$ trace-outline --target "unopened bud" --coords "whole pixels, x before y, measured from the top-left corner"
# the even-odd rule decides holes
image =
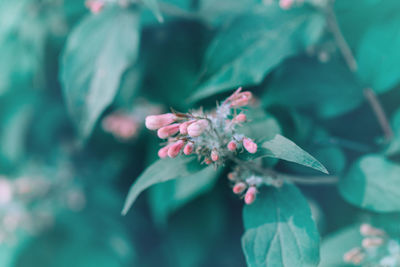
[[[167,114],[155,115],[147,116],[145,120],[145,127],[151,130],[156,130],[160,128],[168,125],[176,121],[177,120],[177,116],[175,114],[169,113],[165,113]]]
[[[294,3],[294,0],[281,0],[279,1],[279,5],[282,9],[286,10],[291,8]]]
[[[104,7],[105,3],[103,1],[95,0],[89,0],[85,3],[87,7],[87,9],[88,7],[93,14],[97,14],[101,12],[101,11]]]
[[[185,145],[183,152],[185,155],[190,155],[193,151],[194,145],[191,143],[189,143]]]
[[[240,183],[235,184],[233,188],[233,192],[236,194],[241,194],[247,187],[248,186],[244,183],[242,182],[238,182]]]
[[[182,123],[181,124],[179,130],[182,135],[187,135],[188,133],[188,129],[187,131],[188,126],[194,122],[193,120],[189,121],[186,121]]]
[[[257,152],[257,144],[253,142],[254,141],[249,138],[245,137],[243,139],[243,145],[246,150],[250,153],[253,154]]]
[[[382,245],[384,241],[383,238],[377,237],[365,238],[362,241],[362,245],[364,248],[368,248],[375,247]]]
[[[197,137],[201,135],[208,127],[209,124],[207,120],[203,119],[201,120],[199,120],[189,125],[187,129],[189,136],[193,137]]]
[[[252,186],[246,191],[246,192],[244,200],[247,205],[251,204],[255,201],[256,197],[256,193],[257,193],[256,187]]]
[[[386,233],[385,232],[368,224],[365,223],[360,226],[360,233],[364,236],[382,236]]]
[[[252,93],[250,92],[241,92],[241,89],[243,88],[239,87],[229,98],[228,97],[226,101],[230,102],[230,106],[233,107],[237,107],[244,106],[248,105],[250,101],[252,98]]]
[[[232,121],[235,123],[242,123],[246,121],[247,119],[246,115],[242,113],[240,113],[240,114],[235,117],[234,117]]]
[[[184,141],[182,140],[178,140],[178,141],[172,144],[171,145],[168,150],[168,155],[170,158],[174,158],[178,156],[180,152],[184,145]]]
[[[232,152],[236,150],[237,148],[237,143],[233,140],[229,142],[227,146],[228,150],[232,151]]]
[[[178,133],[180,124],[179,123],[176,123],[160,128],[157,132],[158,137],[162,139],[165,139],[177,133]]]
[[[205,158],[204,162],[208,165],[210,165],[212,162],[212,160],[208,158]]]
[[[231,172],[230,173],[229,172],[227,176],[230,181],[234,181],[236,177],[235,173]]]
[[[166,145],[168,146],[165,146],[160,149],[159,148],[158,155],[161,158],[166,158],[168,155],[168,150],[170,146],[171,145]]]
[[[217,151],[216,150],[212,150],[211,155],[212,162],[213,161],[215,162],[219,160],[219,156]]]
[[[352,249],[351,250],[344,254],[343,259],[346,262],[353,262],[353,259],[357,257],[357,256],[361,254],[361,249],[357,247]]]

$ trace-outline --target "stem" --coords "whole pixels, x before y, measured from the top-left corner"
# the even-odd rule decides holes
[[[385,136],[385,141],[390,142],[394,136],[394,134],[386,115],[384,110],[377,97],[375,93],[372,89],[368,88],[364,89],[364,94],[370,105],[376,116]]]
[[[271,177],[274,179],[281,179],[289,181],[294,183],[306,185],[315,185],[332,184],[336,184],[339,179],[335,176],[298,176],[287,174],[281,173],[269,168],[267,169],[261,167],[251,163],[238,159],[234,157],[230,157],[231,160],[235,162],[235,163],[261,175]]]
[[[349,68],[351,72],[355,73],[358,68],[357,62],[350,48],[341,31],[337,21],[337,18],[333,9],[334,1],[336,0],[331,0],[326,10],[327,20],[328,25],[333,35],[339,49]],[[385,136],[385,141],[390,142],[394,135],[392,129],[382,106],[373,90],[369,88],[364,89],[364,94],[368,102],[376,116]]]
[[[357,62],[352,52],[341,31],[337,21],[337,18],[333,9],[333,0],[332,3],[328,5],[326,12],[327,12],[327,20],[328,26],[331,31],[338,46],[349,68],[352,72],[356,72],[358,67]]]

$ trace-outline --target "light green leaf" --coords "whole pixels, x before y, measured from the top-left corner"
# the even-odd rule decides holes
[[[306,200],[294,185],[286,184],[280,189],[273,188],[263,189],[258,195],[256,200],[253,204],[245,206],[243,213],[245,227],[246,231],[242,237],[242,247],[244,251],[247,263],[249,267],[273,266],[279,267],[280,266],[290,267],[295,266],[317,266],[319,261],[319,234],[316,226],[312,218],[310,209]]]
[[[364,100],[362,87],[358,84],[353,74],[348,69],[344,62],[340,61],[336,58],[332,58],[328,63],[322,63],[315,59],[307,57],[299,57],[287,61],[272,75],[272,79],[267,85],[263,98],[264,105],[281,105],[292,108],[298,108],[304,110],[311,110],[317,117],[327,118],[340,115],[353,109],[360,105]]]
[[[160,10],[158,1],[156,0],[142,0],[145,5],[152,11],[154,15],[160,23],[164,21],[164,19],[162,15]]]
[[[183,156],[173,159],[168,158],[166,159],[161,159],[149,166],[137,179],[131,187],[127,196],[122,213],[124,215],[126,214],[140,193],[151,186],[160,183],[175,179],[187,177],[199,171],[203,168],[198,161],[196,157],[190,157]]]
[[[324,27],[325,19],[314,9],[306,5],[301,8],[296,8],[288,11],[284,11],[276,5],[257,9],[238,16],[217,34],[207,51],[204,66],[204,80],[190,100],[198,100],[214,94],[227,91],[239,86],[246,86],[259,84],[270,71],[288,57],[303,51],[318,40]]]
[[[331,234],[322,240],[321,253],[321,261],[318,267],[349,267],[355,265],[348,264],[344,262],[343,257],[345,253],[356,247],[360,246],[363,238],[360,233],[358,224],[353,226],[347,227],[341,230]]]
[[[135,62],[138,54],[139,39],[138,18],[138,14],[132,10],[114,7],[107,9],[99,14],[90,16],[84,19],[74,30],[69,37],[63,55],[62,62],[61,79],[63,86],[63,91],[70,112],[77,126],[80,136],[84,138],[89,136],[98,118],[104,110],[113,100],[119,88],[121,77],[128,67]]]
[[[366,209],[379,212],[389,212],[400,211],[400,165],[394,163],[386,159],[383,155],[371,154],[362,157],[354,163],[345,177],[340,180],[339,186],[340,192],[346,200],[353,204]]]
[[[395,87],[400,81],[400,71],[397,66],[400,59],[400,52],[398,48],[400,45],[400,18],[397,16],[380,23],[374,24],[367,32],[362,40],[358,51],[357,58],[359,69],[358,73],[360,77],[368,86],[372,86],[372,89],[378,93],[383,93]]]
[[[271,140],[267,141],[262,144],[262,148],[259,153],[259,156],[266,157],[270,157],[284,160],[302,165],[319,171],[328,174],[327,170],[321,163],[308,153],[302,149],[290,140],[278,134]]]
[[[220,172],[216,171],[212,165],[200,171],[181,179],[172,180],[161,184],[158,184],[152,187],[149,192],[151,206],[154,218],[157,222],[161,224],[165,223],[169,215],[199,196],[208,192],[212,189],[216,182]]]

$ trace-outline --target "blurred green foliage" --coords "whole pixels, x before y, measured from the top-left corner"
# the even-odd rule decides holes
[[[400,239],[400,74],[399,61],[400,0],[297,0],[288,11],[280,7],[279,0],[119,0],[90,1],[78,0],[0,0],[0,266],[9,267],[173,266],[184,267],[209,266],[277,266],[319,266],[345,266],[342,254],[362,242],[358,230],[360,223],[367,222],[386,230],[393,239]],[[242,131],[258,141],[266,141],[263,152],[324,171],[324,167],[339,180],[338,185],[286,185],[281,189],[264,188],[258,202],[245,208],[242,221],[242,203],[232,193],[226,178],[228,166],[214,173],[211,167],[199,170],[191,158],[157,162],[140,175],[155,159],[159,145],[152,133],[144,130],[143,123],[146,115],[167,112],[170,106],[180,111],[201,106],[210,107],[241,85],[258,97],[260,109],[245,111],[253,119]],[[264,164],[291,175],[314,176],[317,171],[286,162],[264,158],[258,160]],[[121,216],[125,198],[135,178],[139,185],[123,212],[136,200],[135,204],[127,216]],[[390,125],[385,127],[375,103],[383,108]],[[291,138],[297,145],[286,139],[273,139],[276,133]],[[372,88],[373,99],[366,97],[365,88]],[[138,193],[157,183],[140,198]],[[101,3],[99,12],[93,9],[92,3]],[[353,59],[358,69],[350,67]]]

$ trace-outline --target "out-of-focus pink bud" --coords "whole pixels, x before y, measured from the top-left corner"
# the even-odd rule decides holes
[[[248,152],[253,154],[257,152],[257,144],[253,142],[250,138],[244,137],[243,140],[243,145],[244,147]]]
[[[234,181],[236,177],[236,175],[232,172],[230,172],[230,174],[229,172],[227,176],[229,180]]]
[[[369,238],[364,238],[362,241],[362,245],[364,248],[368,248],[375,247],[382,245],[384,241],[383,238],[377,237],[371,237]]]
[[[167,114],[155,115],[147,116],[145,120],[145,127],[151,130],[155,130],[168,125],[176,121],[177,120],[177,116],[175,114],[169,113],[165,113]]]
[[[194,122],[194,120],[189,120],[191,121],[186,121],[182,123],[181,122],[180,128],[179,130],[182,135],[187,135],[188,133],[188,126]]]
[[[236,194],[241,194],[247,187],[248,186],[244,183],[242,182],[238,182],[240,183],[235,184],[233,188],[233,192]]]
[[[353,259],[359,257],[357,256],[361,254],[361,249],[357,247],[352,249],[351,250],[344,254],[343,259],[346,262],[353,262]]]
[[[174,158],[178,156],[180,152],[184,145],[184,141],[182,140],[178,140],[178,141],[172,144],[171,145],[168,150],[168,155],[170,158]]]
[[[12,200],[13,196],[13,188],[11,182],[9,181],[5,178],[0,178],[0,204],[6,204],[10,202]]]
[[[235,123],[242,123],[246,121],[247,119],[246,115],[242,113],[239,114],[235,117],[234,117],[232,121]]]
[[[250,101],[252,98],[252,93],[250,92],[241,92],[241,89],[243,88],[239,87],[230,97],[228,97],[226,101],[230,102],[230,106],[233,107],[237,107],[244,106],[248,105]]]
[[[233,140],[229,142],[227,146],[228,150],[233,151],[231,152],[236,151],[237,147],[237,143]]]
[[[157,132],[158,137],[162,139],[165,139],[177,133],[178,133],[180,124],[178,123],[174,123],[176,124],[170,124],[172,125],[165,126],[159,129]]]
[[[187,129],[189,136],[193,137],[197,137],[201,135],[208,127],[209,126],[209,122],[207,120],[203,119],[201,120],[199,120],[189,125]]]
[[[101,12],[105,5],[104,1],[98,0],[87,0],[85,4],[87,8],[91,9],[90,10],[93,14],[97,14]]]
[[[166,145],[168,146],[165,146],[160,149],[159,148],[158,155],[161,158],[166,158],[168,155],[168,151],[171,145]]]
[[[205,158],[204,162],[208,165],[212,164],[212,160],[208,158]]]
[[[360,233],[364,236],[381,236],[385,235],[385,232],[370,225],[365,223],[360,226]]]
[[[185,155],[190,155],[193,151],[194,145],[191,143],[189,143],[185,145],[183,152]]]
[[[213,161],[215,162],[219,160],[219,155],[217,151],[216,150],[212,150],[211,155],[212,162]]]
[[[256,193],[257,193],[256,187],[252,186],[246,191],[246,192],[244,200],[247,205],[251,204],[255,201],[256,197]]]
[[[279,3],[279,5],[282,9],[287,10],[291,8],[294,3],[294,0],[280,0]]]

